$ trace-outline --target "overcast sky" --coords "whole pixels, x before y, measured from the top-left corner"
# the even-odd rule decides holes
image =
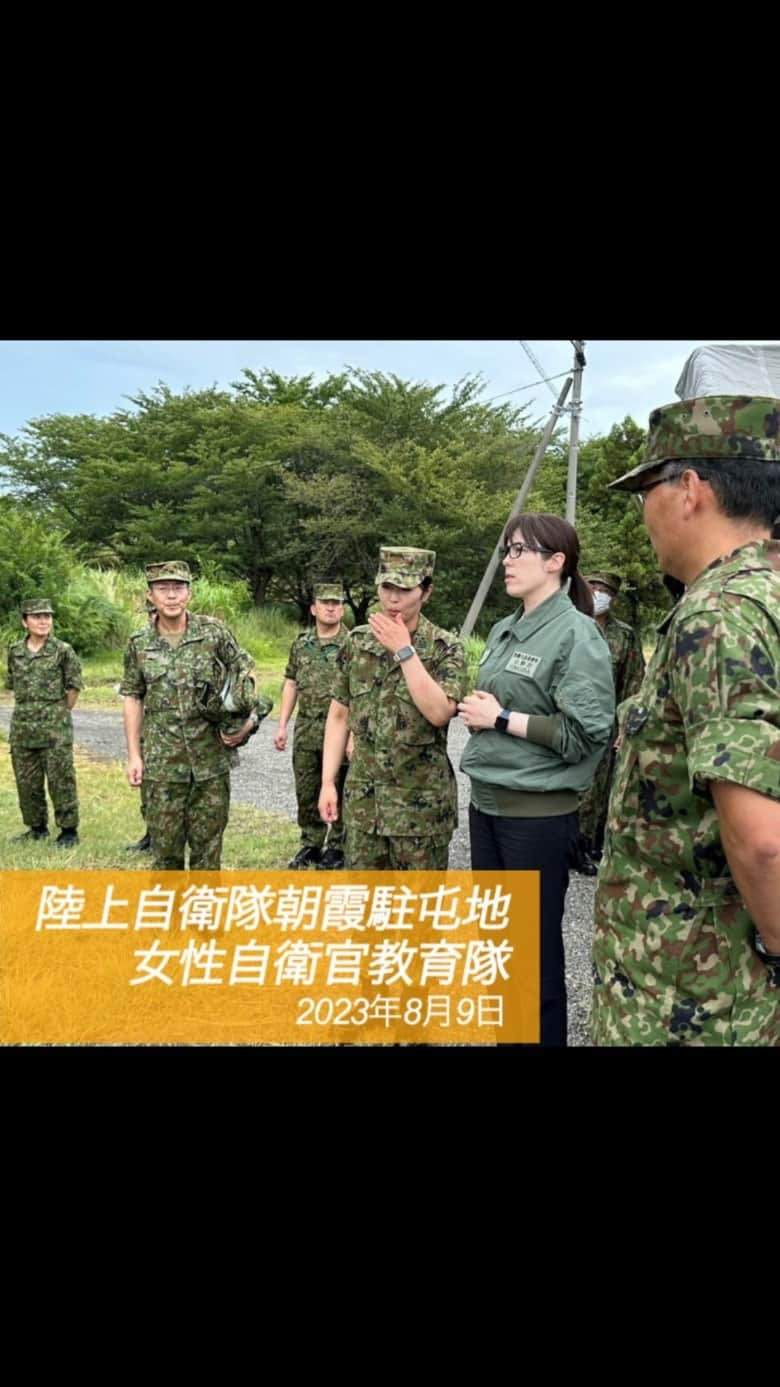
[[[538,383],[535,369],[518,341],[245,340],[57,341],[0,341],[0,432],[14,436],[30,419],[53,413],[108,415],[127,406],[127,397],[163,382],[175,391],[227,385],[239,378],[242,368],[270,368],[288,376],[313,373],[317,379],[350,365],[396,374],[400,378],[450,386],[466,375],[483,373],[483,399],[499,396],[530,404],[533,418],[546,419],[563,380],[552,381],[552,387]],[[674,401],[677,378],[689,353],[704,342],[695,340],[587,341],[581,437],[605,432],[629,414],[645,428],[652,408]],[[572,344],[562,340],[536,340],[528,343],[547,375],[559,375],[572,367]],[[528,384],[534,387],[511,395],[506,394]]]

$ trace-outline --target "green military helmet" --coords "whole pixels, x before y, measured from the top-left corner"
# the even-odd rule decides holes
[[[597,582],[603,586],[608,587],[616,596],[619,592],[622,584],[622,578],[617,574],[604,571],[599,572],[594,572],[586,576],[585,581],[590,584]]]
[[[436,555],[435,551],[415,548],[381,546],[379,554],[379,569],[375,581],[377,585],[387,583],[400,588],[410,590],[420,585],[424,578],[433,576]]]
[[[165,561],[147,565],[145,571],[146,579],[149,584],[158,581],[168,580],[181,581],[191,584],[191,575],[188,563],[181,561]]]
[[[611,487],[631,491],[641,490],[641,479],[644,474],[668,461],[679,460],[693,464],[716,460],[731,461],[780,462],[780,401],[770,397],[733,396],[707,396],[675,403],[658,408],[650,414],[648,438],[643,460],[638,466],[611,483]]]
[[[319,582],[314,585],[313,592],[313,601],[335,601],[340,603],[344,603],[344,596],[343,585],[339,583],[327,582]]]
[[[48,614],[54,616],[54,610],[50,599],[43,597],[32,598],[24,599],[21,604],[21,615],[23,616]]]

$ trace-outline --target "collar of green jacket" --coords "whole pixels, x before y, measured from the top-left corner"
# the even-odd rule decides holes
[[[561,589],[546,599],[530,612],[526,614],[524,609],[503,619],[496,628],[495,634],[502,636],[504,632],[523,642],[530,636],[534,635],[546,625],[574,607],[567,593]]]

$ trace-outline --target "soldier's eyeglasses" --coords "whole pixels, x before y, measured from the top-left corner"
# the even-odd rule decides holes
[[[502,560],[507,558],[514,559],[520,558],[524,552],[544,553],[551,554],[555,552],[547,548],[533,546],[524,542],[517,542],[503,545],[501,551],[501,556]]]
[[[673,475],[661,477],[649,483],[640,490],[634,492],[633,494],[636,504],[640,511],[644,511],[646,497],[649,492],[656,487],[662,484],[673,481],[678,480],[678,473]]]

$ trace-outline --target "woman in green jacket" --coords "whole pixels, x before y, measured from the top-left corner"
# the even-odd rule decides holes
[[[561,928],[572,851],[577,841],[577,800],[590,783],[611,733],[614,714],[614,693],[609,650],[594,621],[591,591],[578,570],[579,542],[575,528],[555,515],[532,513],[511,517],[504,534],[504,569],[507,594],[522,601],[522,608],[497,623],[490,632],[480,664],[475,692],[457,706],[472,735],[460,764],[471,780],[470,833],[473,870],[539,870],[541,874],[541,1044],[565,1046],[567,1029],[564,949]]]

